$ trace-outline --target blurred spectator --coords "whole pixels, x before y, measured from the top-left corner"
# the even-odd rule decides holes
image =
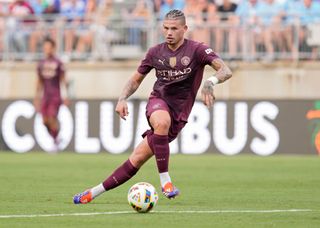
[[[276,47],[279,49],[285,46],[283,40],[284,40],[282,27],[282,18],[284,13],[284,9],[282,5],[274,0],[264,0],[257,6],[257,12],[259,23],[262,27],[262,37],[265,49],[266,49],[267,53],[265,60],[269,61],[275,58],[274,52]]]
[[[257,9],[259,4],[258,0],[242,0],[238,6],[235,13],[236,17],[235,19],[235,23],[240,29],[238,30],[237,39],[238,43],[242,49],[243,54],[245,59],[249,60],[253,60],[256,56],[256,47],[259,42],[259,37],[261,40],[261,28],[258,23]]]
[[[287,58],[293,58],[306,57],[315,59],[319,57],[319,49],[316,42],[310,42],[311,36],[318,28],[312,26],[320,21],[320,0],[172,0],[152,0],[154,12],[162,17],[171,9],[180,9],[184,10],[189,26],[187,37],[214,46],[216,52],[226,54],[231,58],[239,56],[238,52],[241,48],[245,59],[253,59],[267,53],[265,59],[270,60],[276,57]],[[110,43],[121,42],[142,46],[146,44],[147,32],[144,31],[144,25],[149,22],[153,15],[147,0],[124,1],[104,0],[0,0],[0,59],[3,51],[19,52],[24,58],[29,53],[35,54],[39,48],[40,41],[45,37],[49,36],[56,40],[58,45],[64,45],[64,52],[70,56],[74,54],[82,57],[89,52],[98,57],[107,58],[109,50]],[[122,25],[124,18],[129,28],[124,31]],[[60,12],[59,18],[54,16]],[[136,3],[133,8],[130,3]],[[237,1],[241,1],[237,6]],[[217,2],[222,4],[217,6]]]
[[[163,0],[154,0],[152,1],[153,3],[154,8],[154,12],[157,16],[159,14],[161,6],[163,2]]]
[[[291,53],[291,58],[296,60],[299,56],[298,57],[299,45],[298,36],[294,34],[296,30],[296,25],[300,24],[299,19],[299,11],[301,6],[300,5],[300,0],[287,0],[284,4],[284,9],[286,13],[284,23],[285,27],[284,38],[289,49]]]
[[[81,28],[81,22],[83,17],[85,16],[86,4],[84,0],[61,0],[61,6],[60,11],[61,15],[64,19],[63,18],[64,28],[64,49],[67,56],[71,55],[72,52],[75,46],[76,40],[76,30],[80,28]]]
[[[211,2],[207,0],[187,0],[184,10],[189,27],[189,30],[187,36],[191,39],[204,43],[210,46],[211,44],[211,29],[209,26],[214,25],[215,21],[216,6]]]
[[[22,53],[26,53],[28,51],[28,47],[27,42],[31,33],[33,32],[35,22],[33,17],[34,12],[31,6],[27,1],[23,0],[15,0],[9,7],[9,14],[10,18],[7,20],[8,24],[8,33],[6,33],[7,37],[9,40],[9,44],[11,51],[18,51]]]
[[[237,5],[237,4],[229,0],[223,0],[223,2],[222,4],[218,6],[218,13],[221,14],[220,17],[221,20],[224,21],[228,20],[232,14],[236,11]]]
[[[91,26],[94,21],[94,17],[96,13],[97,9],[97,0],[87,0],[86,8],[85,11],[85,15],[82,22],[81,23],[80,27],[77,29],[76,34],[78,36],[78,40],[76,48],[76,52],[80,57],[86,52],[91,50],[92,48],[93,37],[91,34]]]
[[[230,58],[234,58],[236,56],[237,50],[237,44],[235,26],[234,12],[236,11],[237,5],[229,0],[223,0],[223,1],[222,5],[218,6],[218,9],[217,9],[220,20],[219,25],[223,26],[218,26],[215,31],[215,35],[216,43],[215,49],[218,53],[220,52],[224,52],[228,50]],[[226,48],[224,48],[224,44],[226,44],[229,46]]]
[[[198,15],[199,13],[197,7],[197,0],[186,0],[186,4],[183,10],[188,24],[188,30],[187,37],[191,39],[194,39],[194,34],[197,27],[197,18],[199,17]],[[203,16],[201,15],[200,15],[201,17]]]
[[[5,25],[5,19],[8,15],[8,9],[9,3],[7,2],[0,1],[0,61],[3,58],[4,44]]]
[[[317,46],[314,46],[310,47],[307,42],[307,38],[309,33],[313,32],[311,30],[311,26],[315,23],[319,23],[320,21],[320,3],[314,0],[299,0],[293,4],[289,5],[287,10],[293,16],[288,19],[289,23],[294,23],[294,19],[295,15],[297,15],[300,21],[300,28],[298,31],[298,38],[299,48],[298,50],[294,49],[295,52],[300,51],[304,52],[309,51],[311,51],[311,59],[316,59],[319,55]],[[292,32],[291,31],[290,36],[292,36]],[[310,49],[311,47],[311,50],[307,50]]]
[[[56,19],[52,16],[59,13],[60,7],[60,0],[29,0],[30,3],[34,10],[36,15],[39,16],[39,17],[37,21],[35,30],[30,36],[30,50],[33,54],[34,53],[38,50],[40,43],[44,38],[45,37],[49,35],[53,40],[57,41],[57,33],[55,28],[54,27],[55,22],[54,19]]]
[[[92,59],[110,59],[109,52],[110,52],[109,47],[110,43],[114,38],[115,34],[108,30],[109,21],[111,17],[115,15],[114,8],[113,0],[101,0],[96,10],[95,16],[93,17],[93,21],[87,31],[87,33],[83,34],[82,41],[79,40],[79,44],[77,47],[77,52],[81,54],[82,53],[91,46]]]
[[[9,6],[11,1],[9,0],[0,0],[0,18],[8,16],[9,10]]]
[[[37,15],[50,14],[54,14],[59,13],[60,3],[60,1],[58,0],[28,0],[28,1],[34,10],[36,16]]]
[[[173,9],[183,10],[183,9],[185,5],[185,1],[183,0],[164,0],[160,8],[159,14],[159,18],[160,20],[163,19],[167,12],[168,12]]]
[[[143,33],[143,28],[151,18],[151,13],[145,0],[137,0],[135,5],[132,11],[130,12],[126,12],[126,16],[129,23],[129,36],[128,43],[131,44],[138,45],[142,45],[146,44],[145,33]]]

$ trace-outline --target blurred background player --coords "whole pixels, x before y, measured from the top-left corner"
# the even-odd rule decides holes
[[[126,84],[119,98],[116,110],[120,117],[125,120],[128,115],[127,99],[136,91],[148,73],[154,68],[156,73],[157,80],[155,83],[146,108],[146,116],[151,129],[146,131],[143,135],[143,140],[134,150],[127,160],[118,168],[102,183],[82,193],[75,195],[73,200],[75,204],[85,204],[104,192],[114,188],[124,183],[135,175],[141,166],[150,158],[155,155],[157,165],[163,194],[168,198],[173,198],[179,194],[179,190],[173,185],[168,171],[169,161],[169,142],[175,139],[187,122],[190,113],[203,77],[204,68],[207,64],[217,71],[216,74],[205,81],[201,92],[203,101],[206,106],[211,107],[215,98],[213,89],[214,85],[225,81],[231,77],[231,71],[219,57],[205,44],[183,38],[188,29],[184,13],[179,10],[170,10],[166,15],[163,22],[163,30],[165,42],[157,45],[149,49],[145,57],[136,71]]]
[[[55,42],[50,38],[46,38],[43,43],[43,47],[44,59],[40,60],[38,64],[37,69],[38,78],[36,88],[36,94],[34,99],[34,103],[36,110],[42,114],[43,123],[47,129],[51,137],[53,138],[55,146],[54,150],[57,151],[59,148],[59,143],[58,134],[60,128],[58,118],[57,118],[59,110],[61,104],[69,104],[66,97],[63,101],[61,93],[60,84],[67,90],[67,83],[65,77],[65,71],[63,63],[55,56]]]

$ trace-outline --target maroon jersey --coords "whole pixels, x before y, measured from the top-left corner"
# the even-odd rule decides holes
[[[204,68],[206,64],[211,64],[214,59],[218,57],[211,48],[201,43],[186,39],[185,38],[184,42],[177,50],[173,51],[169,49],[167,43],[162,43],[149,49],[145,57],[138,68],[138,72],[146,76],[154,67],[157,79],[154,85],[151,97],[157,97],[163,99],[169,107],[175,120],[186,122],[190,113],[203,77]]]
[[[62,62],[58,59],[56,57],[52,57],[50,58],[44,59],[39,62],[37,67],[38,75],[39,79],[43,82],[44,90],[43,99],[46,100],[61,100],[60,85],[60,78],[64,73],[64,66]]]

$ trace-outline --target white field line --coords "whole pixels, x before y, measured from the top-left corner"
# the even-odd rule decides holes
[[[194,210],[176,211],[153,211],[150,213],[157,214],[175,214],[173,213],[180,214],[209,214],[230,213],[283,213],[304,212],[311,212],[314,210],[308,209],[277,209],[273,210],[208,210],[206,211],[202,210],[198,211]],[[80,216],[84,216],[105,215],[130,214],[136,214],[137,212],[133,211],[121,211],[99,212],[77,213],[50,214],[36,214],[6,215],[0,215],[0,219],[9,218],[29,218],[50,217],[59,217]]]

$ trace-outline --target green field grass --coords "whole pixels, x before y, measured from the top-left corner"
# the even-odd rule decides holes
[[[174,200],[168,200],[161,195],[157,205],[152,213],[146,214],[139,214],[133,211],[129,206],[126,200],[128,188],[136,182],[145,181],[150,182],[160,191],[159,180],[154,159],[150,160],[139,172],[135,177],[120,187],[105,194],[86,205],[73,205],[72,200],[72,195],[100,182],[115,168],[126,159],[128,155],[113,155],[102,153],[95,155],[82,155],[71,153],[63,153],[56,155],[49,155],[42,152],[36,152],[24,154],[17,154],[10,152],[0,152],[0,227],[199,227],[320,227],[320,161],[318,157],[286,156],[261,157],[255,156],[241,156],[229,157],[213,155],[194,156],[178,155],[171,156],[171,176],[175,183],[181,189],[181,195]],[[52,215],[58,213],[62,216],[19,218],[4,218],[3,215]],[[88,214],[93,213],[129,211],[125,214]],[[309,211],[285,211],[292,209],[309,209]],[[78,216],[72,213],[89,213],[86,215]],[[286,210],[281,212],[265,210]]]

